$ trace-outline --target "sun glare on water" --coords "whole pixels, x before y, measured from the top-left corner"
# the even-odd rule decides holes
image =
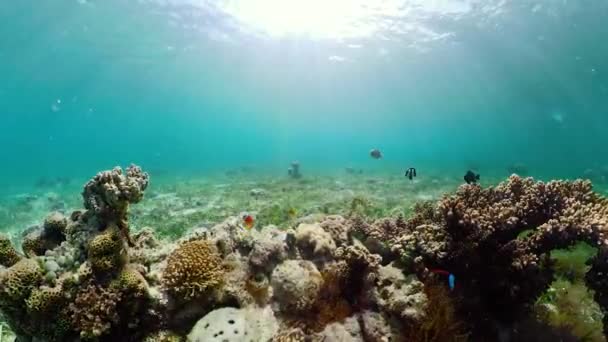
[[[248,0],[244,1],[228,1],[224,6],[224,10],[237,20],[254,30],[274,37],[291,36],[304,36],[312,38],[345,38],[366,36],[373,34],[375,27],[372,20],[375,12],[365,3],[371,3],[375,1],[349,0]]]

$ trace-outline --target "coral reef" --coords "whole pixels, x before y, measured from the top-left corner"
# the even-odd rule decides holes
[[[435,203],[424,201],[416,205],[390,198],[395,216],[373,220],[385,211],[360,207],[368,201],[340,185],[335,185],[343,194],[340,207],[345,216],[334,215],[335,203],[322,203],[297,219],[298,197],[280,203],[277,188],[250,199],[251,183],[236,192],[256,205],[263,201],[277,205],[279,214],[267,214],[277,224],[245,229],[240,216],[229,217],[230,211],[217,206],[223,187],[212,187],[204,196],[191,192],[188,199],[172,197],[167,207],[151,206],[161,223],[164,215],[193,215],[186,219],[176,219],[185,235],[173,240],[160,240],[153,220],[135,228],[128,220],[130,204],[140,202],[149,182],[148,175],[134,165],[124,173],[120,168],[98,174],[84,186],[84,209],[67,214],[51,213],[41,225],[28,230],[23,243],[25,257],[17,253],[6,236],[0,236],[0,312],[19,340],[28,341],[314,341],[444,341],[517,339],[538,325],[533,314],[544,313],[543,320],[559,328],[569,328],[581,337],[590,326],[598,330],[601,313],[608,310],[608,245],[605,234],[608,215],[608,202],[592,191],[590,183],[582,181],[544,183],[513,176],[499,186],[484,189],[477,185],[466,185]],[[550,253],[582,241],[592,246],[584,255],[595,254],[589,262],[587,273],[573,272],[564,260],[556,269]],[[588,304],[592,295],[595,301],[594,325],[575,319],[566,307],[584,298]],[[555,274],[572,274],[571,289],[586,283],[590,291],[548,293]],[[305,180],[284,183],[294,194],[310,186]],[[180,201],[195,203],[197,209],[182,208]],[[445,275],[450,274],[457,280],[452,287]],[[148,208],[132,213],[139,218]],[[405,218],[406,208],[413,207],[412,214]],[[564,321],[578,322],[576,327],[565,325]],[[249,212],[270,208],[261,206]]]
[[[604,234],[608,220],[608,202],[592,191],[591,184],[585,181],[565,182],[561,181],[537,182],[530,178],[523,178],[513,175],[507,181],[493,188],[484,189],[476,185],[462,185],[454,195],[446,197],[439,202],[436,213],[429,218],[427,224],[419,225],[423,220],[416,216],[404,222],[391,225],[397,227],[399,236],[389,236],[394,251],[398,252],[404,260],[411,263],[423,278],[432,278],[428,269],[440,269],[447,270],[456,276],[460,310],[468,313],[471,322],[481,322],[490,318],[503,322],[509,322],[528,313],[532,304],[549,286],[554,274],[549,254],[552,250],[565,248],[581,241],[597,246],[606,246]],[[606,293],[605,281],[595,281],[594,270],[599,274],[607,270],[600,251],[587,277],[589,286],[598,293]],[[605,309],[607,304],[598,299],[601,306]]]

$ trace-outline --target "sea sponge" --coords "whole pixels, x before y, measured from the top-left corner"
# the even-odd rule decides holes
[[[17,252],[13,246],[8,236],[4,234],[0,234],[0,265],[7,267],[10,267],[17,263],[22,258]]]
[[[90,284],[80,289],[74,300],[69,306],[72,327],[75,331],[79,332],[82,339],[96,339],[109,332],[113,324],[119,323],[119,316],[117,310],[117,306],[121,299],[121,295],[118,291],[96,285]]]
[[[167,265],[163,275],[162,282],[163,287],[171,294],[176,297],[180,297],[186,300],[197,297],[209,290],[218,287],[222,283],[225,272],[222,267],[222,261],[213,244],[205,240],[194,240],[183,243],[174,251],[168,256]]]
[[[0,294],[0,304],[20,303],[28,297],[33,289],[39,286],[42,281],[43,271],[35,260],[31,259],[23,259],[7,269],[0,284],[1,289]]]
[[[321,274],[312,262],[304,260],[287,260],[276,267],[273,271],[271,277],[271,283],[273,290],[273,297],[278,303],[281,310],[286,311],[304,311],[312,307],[319,295],[323,282],[323,278]]]
[[[120,231],[116,225],[110,225],[102,232],[90,240],[88,247],[88,255],[93,271],[100,273],[109,272],[117,270],[125,264],[127,258],[123,240]]]

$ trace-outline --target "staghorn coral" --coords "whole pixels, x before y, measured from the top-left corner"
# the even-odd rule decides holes
[[[118,323],[120,318],[117,311],[118,305],[121,299],[121,294],[115,290],[104,288],[98,285],[89,284],[88,286],[82,287],[75,297],[73,302],[69,306],[72,328],[79,333],[81,338],[85,340],[97,339],[103,335],[108,334],[112,326]]]
[[[101,225],[105,225],[112,223],[117,225],[129,244],[134,245],[129,233],[127,213],[130,203],[138,203],[143,198],[144,192],[149,183],[149,178],[148,174],[142,171],[140,167],[132,165],[126,169],[126,175],[120,167],[116,167],[112,170],[99,173],[85,185],[84,190],[82,194],[85,208],[92,211],[97,217]]]
[[[195,240],[186,242],[177,247],[175,251],[169,255],[167,262],[167,266],[164,272],[162,280],[163,287],[172,295],[187,300],[197,297],[212,289],[219,287],[223,281],[224,271],[222,267],[222,261],[214,247],[210,242],[203,240]]]
[[[22,258],[17,252],[13,246],[9,238],[6,234],[0,234],[0,265],[7,267],[11,267],[12,266],[22,259]]]

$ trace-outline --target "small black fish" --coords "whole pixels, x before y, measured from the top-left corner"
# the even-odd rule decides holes
[[[476,174],[472,171],[470,170],[465,174],[464,179],[467,184],[472,184],[470,183],[476,184],[478,180],[479,182],[480,176],[479,174]]]
[[[416,169],[414,168],[410,168],[406,170],[405,175],[407,177],[411,180],[415,177],[417,176]]]
[[[372,149],[370,152],[370,156],[374,159],[381,159],[382,157],[382,152],[380,150],[376,149]]]

